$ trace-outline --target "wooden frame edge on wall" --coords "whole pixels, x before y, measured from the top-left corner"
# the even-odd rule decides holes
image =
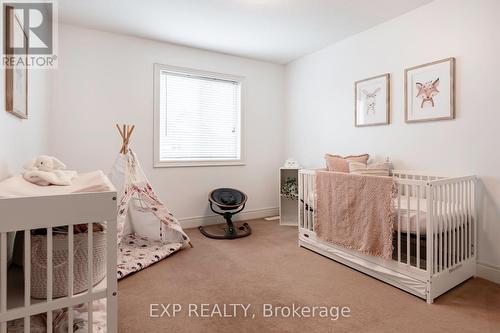
[[[390,73],[386,73],[384,74],[375,76],[360,80],[354,82],[354,88],[355,92],[354,97],[354,123],[355,127],[365,127],[369,126],[388,125],[390,124],[391,119],[390,115],[391,111],[391,99],[390,86],[391,88],[390,81]],[[357,84],[374,79],[382,78],[385,77],[387,82],[386,87],[387,91],[386,98],[387,107],[386,108],[387,122],[374,123],[370,124],[365,124],[363,125],[357,124]]]
[[[25,89],[26,92],[25,97],[26,112],[24,113],[19,112],[14,109],[13,91],[14,87],[14,69],[11,67],[5,67],[5,103],[6,111],[22,119],[28,119],[28,86],[29,74],[28,68],[26,65],[24,69],[26,78]],[[10,26],[11,18],[11,12],[12,6],[4,6],[4,31],[5,45],[10,45],[11,31],[12,27]],[[26,48],[26,53],[25,55],[27,59],[27,50],[28,37],[23,30],[25,40],[24,44]]]
[[[450,57],[443,59],[415,66],[405,69],[404,74],[404,103],[405,121],[406,123],[425,122],[443,120],[451,120],[455,119],[456,112],[455,111],[455,77],[456,57]],[[450,62],[450,102],[451,114],[450,116],[430,119],[408,120],[408,73],[409,71],[424,67],[438,64],[445,62]]]
[[[25,69],[26,73],[26,86],[25,84],[26,94],[25,100],[26,106],[26,113],[24,114],[15,110],[13,106],[13,68],[6,68],[5,84],[6,86],[6,111],[22,119],[28,119],[28,95],[27,91],[28,89],[28,68]]]

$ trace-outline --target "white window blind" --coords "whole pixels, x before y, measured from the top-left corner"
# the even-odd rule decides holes
[[[159,162],[217,161],[239,161],[241,157],[241,82],[215,77],[174,71],[160,70],[159,87],[159,148]]]

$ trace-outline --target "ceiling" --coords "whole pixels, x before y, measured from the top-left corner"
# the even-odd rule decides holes
[[[101,30],[126,34],[161,41],[283,64],[293,60],[414,9],[433,0],[142,0],[59,0],[59,20],[63,22]]]

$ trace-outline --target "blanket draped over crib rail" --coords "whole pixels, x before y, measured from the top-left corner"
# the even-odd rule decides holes
[[[397,194],[397,188],[394,181],[391,177],[384,177],[357,175],[324,171],[316,171],[315,232],[320,239],[343,247],[359,251],[363,253],[388,259],[392,257],[392,241],[394,212],[393,211],[393,200]]]

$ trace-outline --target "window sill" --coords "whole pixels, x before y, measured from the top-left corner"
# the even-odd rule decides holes
[[[156,161],[154,164],[154,168],[168,168],[189,167],[206,167],[229,166],[244,166],[245,162],[240,160],[238,161],[194,161],[174,162]]]

